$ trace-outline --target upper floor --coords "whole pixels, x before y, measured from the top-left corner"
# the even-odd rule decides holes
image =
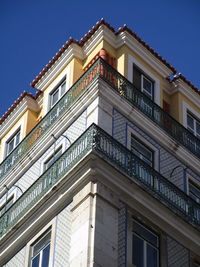
[[[127,176],[137,185],[138,183],[153,197],[160,200],[161,210],[163,203],[178,215],[199,229],[200,215],[199,203],[200,199],[199,147],[199,93],[182,75],[177,76],[174,68],[151,49],[137,36],[126,27],[121,28],[116,32],[105,22],[101,21],[79,42],[70,39],[31,84],[39,90],[36,96],[24,93],[1,119],[0,140],[1,140],[0,191],[2,198],[0,205],[0,211],[2,216],[0,224],[3,241],[6,240],[5,233],[9,235],[9,230],[25,218],[28,211],[36,208],[39,202],[45,201],[45,194],[54,194],[55,184],[62,183],[65,176],[79,162],[82,169],[81,162],[88,152],[93,151]],[[184,227],[181,231],[189,226],[181,221],[179,225]],[[97,124],[102,130],[95,126],[90,127],[93,123]],[[190,226],[191,233],[197,232]],[[19,202],[14,203],[20,197]]]

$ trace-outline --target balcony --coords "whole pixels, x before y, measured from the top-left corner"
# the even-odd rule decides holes
[[[85,92],[86,92],[89,86],[95,79],[100,78],[107,82],[113,89],[128,101],[128,102],[139,110],[171,137],[186,148],[200,159],[200,140],[178,122],[165,112],[156,104],[152,101],[140,91],[135,88],[129,81],[99,57],[94,63],[80,78],[60,100],[48,113],[32,130],[0,165],[0,181],[4,177],[23,156],[28,152],[47,130],[49,130],[52,126],[77,99]]]
[[[93,124],[67,149],[47,171],[43,173],[15,203],[4,213],[0,219],[0,238],[5,234],[20,221],[24,215],[26,215],[55,184],[62,180],[73,167],[77,164],[88,154],[92,152],[101,157],[124,174],[130,179],[140,184],[146,191],[188,222],[200,229],[200,205],[197,203],[172,183],[136,156],[129,150],[99,127]]]

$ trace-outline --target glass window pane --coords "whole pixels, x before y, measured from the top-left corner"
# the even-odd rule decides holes
[[[157,235],[156,235],[141,224],[137,222],[134,219],[133,222],[133,231],[135,232],[144,239],[156,247],[160,246],[159,245],[159,240]]]
[[[8,147],[8,155],[14,148],[14,138],[9,142]]]
[[[59,157],[62,153],[62,147],[61,147],[55,152],[56,153],[52,155],[44,164],[44,168],[45,170],[49,168]]]
[[[149,95],[152,95],[152,82],[150,80],[146,79],[147,78],[143,76],[143,89],[148,92]]]
[[[49,256],[50,248],[50,244],[43,250],[42,263],[42,267],[48,267],[49,263]]]
[[[197,120],[196,125],[196,133],[199,137],[200,135],[200,124]]]
[[[48,233],[33,246],[33,257],[39,253],[45,246],[47,246],[48,243],[50,243],[50,238],[51,232]]]
[[[64,82],[61,86],[61,96],[65,93],[66,87],[66,82]]]
[[[37,255],[33,260],[32,258],[32,262],[31,267],[39,267],[39,263],[40,255]]]
[[[20,133],[19,131],[16,135],[16,140],[15,145],[17,145],[19,143],[20,139]]]
[[[131,141],[131,149],[133,153],[142,159],[148,164],[151,166],[153,166],[153,152],[146,147],[146,146],[139,142],[132,136]]]
[[[187,115],[187,126],[192,130],[194,130],[194,120],[188,113]]]
[[[141,72],[134,64],[133,69],[133,84],[137,89],[141,90]]]
[[[196,187],[196,186],[191,183],[189,183],[189,194],[193,199],[199,203],[200,201],[200,189]]]
[[[51,106],[52,106],[58,101],[59,95],[59,90],[56,90],[51,96]]]
[[[143,240],[139,237],[137,235],[133,234],[133,249],[132,253],[133,257],[132,260],[134,265],[138,267],[144,267],[144,244]]]
[[[158,250],[150,245],[149,244],[145,244],[147,245],[146,249],[147,247],[147,267],[156,267],[160,266],[158,264]]]

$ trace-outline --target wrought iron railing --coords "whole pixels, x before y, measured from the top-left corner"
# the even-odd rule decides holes
[[[145,95],[139,90],[134,87],[134,85],[118,72],[104,61],[101,58],[101,63],[99,63],[103,66],[99,68],[100,72],[100,76],[108,83],[122,96],[128,100],[133,106],[137,108],[161,128],[169,135],[185,147],[196,156],[200,159],[200,139],[199,139],[182,125],[177,121],[173,118],[160,107],[149,98]]]
[[[104,80],[123,97],[127,99],[130,103],[136,107],[144,114],[178,142],[184,146],[195,155],[200,158],[200,140],[174,119],[156,104],[140,91],[133,86],[129,81],[113,68],[100,58],[99,58],[80,78],[60,100],[35,127],[10,154],[5,159],[0,165],[0,179],[2,179],[5,175],[23,156],[41,137],[63,114],[69,107],[73,103],[86,91],[88,87],[95,78],[100,77]]]
[[[140,159],[129,150],[99,127],[93,124],[74,142],[48,170],[41,175],[35,183],[31,185],[27,191],[10,207],[0,219],[0,237],[6,233],[10,229],[25,215],[29,212],[34,205],[39,202],[44,195],[60,180],[65,177],[68,172],[90,152],[94,151],[105,160],[124,173],[132,180],[138,182],[143,188],[169,208],[189,222],[200,229],[200,205],[182,191],[172,183]]]
[[[0,180],[5,176],[8,171],[12,169],[15,164],[24,156],[43,135],[46,131],[50,129],[55,122],[59,120],[59,119],[68,108],[69,110],[69,106],[73,103],[86,91],[88,87],[91,83],[97,76],[99,72],[98,67],[99,69],[99,63],[97,60],[80,78],[66,93],[58,102],[47,114],[32,130],[19,144],[5,159],[0,165]]]

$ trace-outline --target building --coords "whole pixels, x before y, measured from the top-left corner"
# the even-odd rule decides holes
[[[175,267],[200,266],[200,173],[199,169],[200,157],[200,97],[198,89],[135,34],[126,25],[116,31],[102,19],[79,42],[71,39],[64,45],[34,80],[31,85],[39,90],[36,96],[24,92],[10,108],[0,120],[0,161],[0,197],[0,266],[12,267],[35,266],[106,267]]]

